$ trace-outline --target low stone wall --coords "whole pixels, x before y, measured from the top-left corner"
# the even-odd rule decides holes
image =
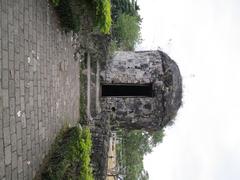
[[[93,172],[96,180],[105,180],[106,178],[107,172],[108,154],[110,135],[110,130],[109,117],[106,116],[101,114],[101,116],[97,117],[94,119],[95,123],[95,127],[91,129],[93,145],[92,154],[92,158]]]

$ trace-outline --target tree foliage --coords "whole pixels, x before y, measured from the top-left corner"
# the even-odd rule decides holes
[[[147,171],[144,170],[143,161],[144,154],[145,155],[153,151],[152,150],[152,149],[162,142],[162,138],[164,137],[164,132],[163,130],[149,133],[150,132],[141,131],[137,130],[135,131],[123,131],[121,132],[123,140],[122,150],[123,152],[123,159],[124,165],[126,169],[126,180],[147,180],[149,177]]]
[[[136,43],[140,41],[140,26],[139,24],[136,16],[131,16],[127,14],[123,14],[119,16],[116,22],[113,27],[113,31],[115,34],[115,40],[120,48],[124,50],[133,50]]]
[[[126,14],[131,16],[135,16],[138,17],[139,22],[140,20],[141,19],[139,13],[138,15],[138,10],[140,9],[138,5],[137,6],[137,1],[135,0],[113,0],[111,1],[112,5],[112,18],[114,22],[116,22],[118,18],[121,14]]]
[[[112,19],[113,23],[112,30],[112,37],[113,41],[115,41],[118,47],[118,49],[125,50],[133,50],[136,43],[140,42],[140,29],[141,19],[139,13],[138,15],[139,6],[137,5],[137,1],[133,0],[112,0]]]

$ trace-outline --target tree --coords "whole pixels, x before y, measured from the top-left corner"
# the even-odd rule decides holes
[[[159,130],[161,131],[156,131],[150,134],[150,143],[152,148],[155,147],[157,147],[155,146],[162,142],[164,135],[164,130]]]
[[[139,176],[139,180],[149,180],[149,175],[147,171],[145,170],[144,169],[141,173],[140,178]]]
[[[164,132],[163,130],[154,132],[150,132],[135,130],[133,131],[121,131],[121,133],[123,140],[122,151],[123,149],[123,159],[126,169],[126,180],[146,180],[149,178],[148,174],[146,170],[144,170],[143,161],[143,156],[151,152],[154,147],[161,142],[162,142],[162,138],[164,137]]]
[[[139,8],[140,9],[138,5],[136,0],[111,0],[112,8],[111,7],[112,27],[112,34],[111,32],[112,37],[112,41],[113,49],[126,50],[133,50],[136,43],[139,42],[140,38],[140,30],[141,18],[138,12]]]
[[[114,25],[113,23],[113,34],[114,38],[118,45],[122,50],[133,50],[136,43],[140,41],[140,25],[138,20],[136,16],[131,16],[127,14],[122,14],[122,16],[121,14]]]
[[[116,23],[116,21],[121,14],[126,14],[132,16],[137,16],[140,21],[140,15],[138,14],[138,10],[140,10],[139,6],[138,5],[136,0],[111,0],[112,8],[112,17],[113,21],[115,21]]]

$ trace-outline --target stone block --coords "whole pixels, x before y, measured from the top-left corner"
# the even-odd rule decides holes
[[[13,43],[14,41],[14,26],[11,24],[9,24],[8,27],[8,39],[10,43]],[[13,49],[13,51],[14,51],[14,50]]]
[[[9,127],[5,127],[3,130],[4,142],[4,146],[6,146],[10,145],[11,142],[10,129]]]
[[[9,100],[8,89],[2,89],[2,96],[3,104],[3,108],[5,108],[9,107]]]
[[[16,123],[15,116],[10,116],[10,130],[11,134],[16,133]]]
[[[18,156],[18,166],[17,164],[18,168],[16,169],[18,169],[18,173],[24,172],[23,171],[23,163],[22,156]]]
[[[4,146],[3,139],[0,139],[0,163],[4,158]]]
[[[25,100],[23,96],[20,98],[20,103],[21,111],[25,111]]]
[[[20,178],[18,178],[17,169],[18,168],[16,168],[12,170],[12,175],[11,176],[12,180],[20,180]]]
[[[25,141],[27,141],[26,137],[27,139],[26,128],[23,128],[22,131],[22,143],[24,146],[27,142]]]
[[[11,145],[9,145],[4,148],[5,150],[5,163],[6,165],[10,165],[11,161],[11,153],[12,153],[11,149]]]
[[[2,30],[1,32],[2,42],[2,49],[7,50],[8,48],[8,34],[7,30],[8,26],[4,27],[6,26],[1,26]],[[2,22],[6,22],[4,21],[6,20],[2,21]],[[5,13],[4,14],[5,16]]]
[[[16,133],[12,133],[14,134],[11,134],[11,139],[12,151],[16,151],[17,149],[17,138]]]
[[[23,80],[24,80],[24,64],[22,62],[19,64],[20,68],[20,79]]]
[[[14,48],[13,43],[8,43],[8,59],[12,61],[14,60]],[[13,42],[13,37],[11,37],[11,38]],[[9,32],[10,34],[14,32]],[[11,36],[13,36],[12,34]]]
[[[24,180],[28,178],[24,178],[24,176],[23,171],[19,173],[18,174],[18,180]],[[32,177],[31,179],[33,179]]]
[[[17,152],[18,156],[22,156],[22,141],[23,140],[19,139],[17,141]]]
[[[2,50],[2,68],[8,70],[8,51],[4,50]]]
[[[14,116],[15,114],[15,99],[14,98],[10,98],[9,105],[10,103],[10,115]]]
[[[20,82],[19,71],[15,71],[15,88],[19,88],[20,86]]]
[[[17,161],[18,163],[17,156],[17,152],[15,151],[12,152],[12,157],[11,161],[12,169],[18,168],[17,167]]]
[[[5,165],[6,175],[6,180],[7,180],[11,179],[12,169],[11,170],[11,165],[7,165],[6,167]]]
[[[0,178],[3,178],[5,175],[5,167],[4,158],[2,159],[0,159]]]
[[[9,83],[9,97],[15,97],[15,84],[14,80],[10,80]]]
[[[25,95],[25,93],[24,90],[25,92],[24,87],[24,80],[20,80],[20,95],[23,96]]]
[[[16,127],[17,133],[17,139],[21,139],[22,137],[22,123],[21,122],[17,122],[17,129]]]
[[[9,76],[8,78],[9,74],[9,71],[7,69],[3,69],[2,72],[2,87],[3,89],[7,89],[8,88],[8,84]]]
[[[10,80],[14,80],[15,75],[14,62],[15,61],[9,61],[9,78]]]
[[[16,105],[20,105],[20,88],[16,88],[15,90],[16,104]]]
[[[10,126],[9,115],[9,109],[8,108],[4,108],[2,114],[3,112],[3,126],[5,127],[9,127]]]

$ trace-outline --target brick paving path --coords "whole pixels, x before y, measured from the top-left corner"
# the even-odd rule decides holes
[[[65,122],[76,123],[79,117],[79,68],[78,63],[73,60],[73,50],[71,46],[71,36],[60,33],[56,16],[53,12],[52,7],[49,7],[47,0],[0,0],[0,179],[32,179],[38,170],[43,158],[47,153],[56,134]]]

